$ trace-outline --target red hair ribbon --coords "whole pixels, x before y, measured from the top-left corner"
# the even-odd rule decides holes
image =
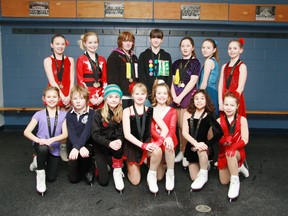
[[[239,42],[242,46],[243,45],[245,44],[245,40],[243,38],[239,38]]]

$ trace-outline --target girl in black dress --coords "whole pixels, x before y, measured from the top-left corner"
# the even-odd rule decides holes
[[[147,176],[147,181],[149,188],[151,192],[156,194],[158,192],[157,179],[157,170],[161,161],[162,155],[162,151],[160,147],[164,143],[164,138],[168,133],[168,128],[164,122],[151,107],[146,107],[144,104],[147,97],[147,89],[144,84],[138,83],[134,85],[132,92],[132,96],[134,101],[133,105],[124,109],[123,114],[123,124],[125,141],[123,157],[127,159],[128,178],[130,182],[134,185],[139,185],[141,178],[140,167],[143,163],[146,158],[150,156],[150,163],[149,170]],[[160,138],[156,141],[150,143],[151,135],[150,131],[152,119],[154,119],[157,124],[161,129]]]
[[[208,95],[205,90],[197,90],[193,96],[187,109],[184,114],[183,119],[183,131],[182,133],[185,139],[187,139],[187,143],[184,155],[187,159],[189,163],[189,171],[191,179],[194,181],[191,186],[191,190],[197,190],[201,189],[208,180],[209,157],[213,157],[213,152],[212,145],[217,142],[222,137],[223,133],[221,128],[219,124],[213,115],[215,109]],[[212,138],[208,139],[209,135],[209,131],[212,127],[213,134]]]

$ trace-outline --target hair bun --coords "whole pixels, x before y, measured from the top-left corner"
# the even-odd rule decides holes
[[[166,82],[164,80],[160,79],[159,79],[157,83],[158,84],[164,84]]]

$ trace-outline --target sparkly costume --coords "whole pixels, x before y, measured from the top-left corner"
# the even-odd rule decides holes
[[[191,58],[189,59],[179,59],[174,62],[172,66],[173,73],[174,77],[174,79],[173,83],[175,92],[177,96],[183,91],[187,84],[190,80],[192,75],[200,76],[200,62],[195,58]],[[192,97],[196,90],[196,84],[193,89],[183,98],[180,104],[180,107],[185,109],[186,108],[187,108]],[[179,84],[175,82],[176,77],[177,73],[177,69],[179,69],[179,78],[180,78]],[[178,107],[175,103],[171,103],[173,107]],[[185,71],[187,72],[181,73],[181,69]],[[180,82],[183,82],[182,86],[181,84],[180,86]]]
[[[127,140],[125,140],[124,147],[124,151],[123,155],[126,160],[131,164],[136,164],[141,165],[146,157],[147,157],[147,152],[142,150],[141,148],[132,143],[131,143]],[[146,114],[145,128],[143,136],[143,142],[149,142],[151,137],[150,129],[153,116],[153,108],[149,107],[146,109],[145,116]],[[137,128],[136,117],[135,115],[130,115],[130,124],[131,134],[140,140],[140,136]],[[140,119],[140,123],[142,126],[142,123],[143,115],[139,115]],[[134,107],[129,107],[130,113],[133,108]]]
[[[227,167],[227,160],[225,155],[225,151],[226,147],[224,144],[225,143],[227,139],[226,139],[229,135],[229,131],[227,123],[225,119],[225,114],[220,114],[220,124],[222,129],[224,133],[224,136],[219,140],[219,144],[218,163],[218,169],[223,169]],[[236,120],[236,124],[234,133],[231,135],[230,136],[232,136],[231,145],[241,140],[241,115],[237,115]],[[238,161],[238,166],[240,167],[243,163],[246,157],[246,154],[244,148],[239,148],[241,149],[236,149],[239,151],[240,155],[240,161]]]
[[[77,59],[76,70],[77,68],[77,83],[84,86],[88,87],[89,93],[89,99],[94,98],[103,97],[104,95],[104,88],[105,88],[107,84],[106,71],[106,61],[104,57],[100,56],[98,56],[98,64],[100,68],[99,73],[98,71],[99,79],[97,80],[96,81],[93,75],[93,71],[90,63],[88,57],[84,54]],[[90,101],[89,106],[94,109],[103,107],[103,103],[102,103],[98,106],[93,105]],[[95,83],[99,83],[100,85],[99,86],[95,85]]]
[[[52,71],[54,78],[55,81],[59,86],[63,86],[63,88],[61,88],[61,91],[66,98],[69,94],[70,90],[70,86],[71,82],[70,77],[71,63],[69,59],[69,57],[65,56],[64,61],[64,69],[61,82],[58,79],[58,78],[57,74],[61,67],[62,61],[57,59],[58,69],[57,71],[56,66],[56,65],[54,57],[50,56],[52,64]],[[61,99],[58,104],[58,106],[63,107],[65,106],[62,101]],[[72,66],[73,68],[73,65]]]
[[[170,108],[168,112],[165,115],[163,119],[169,130],[169,132],[167,135],[167,137],[171,137],[173,141],[174,147],[174,148],[177,146],[178,142],[176,134],[177,116],[177,114],[176,109],[172,108]],[[155,142],[156,141],[160,138],[161,129],[159,129],[159,128],[155,121],[153,119],[151,127],[151,132],[152,138]],[[165,150],[165,146],[163,144],[161,147],[163,151]]]
[[[219,68],[218,63],[214,57],[211,58],[211,59],[214,63],[214,67],[210,72],[210,74],[208,78],[206,90],[211,99],[212,102],[215,108],[215,113],[217,116],[219,111],[218,98],[218,88],[217,83],[219,72]],[[201,72],[199,83],[199,87],[201,86],[204,76],[204,67],[202,67]]]
[[[191,125],[190,120],[194,121],[193,122],[194,128],[195,128],[199,121],[199,119],[191,118],[187,119],[189,127],[189,134],[198,142],[204,142],[208,147],[208,151],[209,159],[213,159],[214,153],[212,145],[218,142],[218,141],[221,137],[223,134],[222,130],[219,124],[212,114],[207,114],[201,121],[199,127],[198,133],[197,134],[195,138],[193,133],[192,135],[191,132]],[[191,148],[193,147],[191,143],[187,141],[186,149],[185,147],[184,157],[186,157],[189,162],[194,163],[198,163],[199,161],[197,151],[192,151]],[[213,136],[209,141],[207,138],[208,132],[211,127],[212,127],[213,132]]]
[[[229,91],[232,92],[236,92],[237,88],[238,88],[240,72],[240,67],[243,62],[240,62],[235,68],[232,76],[231,83],[229,89],[227,89],[226,82],[226,81],[228,78],[232,67],[229,67],[229,63],[227,63],[224,70],[223,79],[223,89],[222,94],[224,99],[224,96],[225,92]],[[246,117],[246,113],[244,97],[243,91],[239,99],[239,103],[238,114],[242,116]]]

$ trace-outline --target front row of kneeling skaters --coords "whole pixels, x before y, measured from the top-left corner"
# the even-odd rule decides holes
[[[60,111],[57,105],[60,98],[59,89],[55,87],[50,86],[45,89],[42,98],[46,105],[46,109],[36,112],[25,130],[24,135],[32,141],[36,156],[30,166],[30,171],[36,171],[36,189],[43,196],[46,191],[46,180],[52,182],[56,180],[59,160],[60,145],[60,141],[68,137],[67,141],[68,155],[68,177],[71,183],[77,183],[84,177],[89,185],[93,184],[95,172],[100,185],[104,186],[108,184],[109,180],[109,176],[107,167],[109,158],[112,156],[112,160],[113,176],[116,189],[120,191],[124,190],[123,174],[122,170],[123,164],[123,156],[127,160],[128,174],[128,178],[133,185],[140,184],[140,166],[147,157],[151,158],[149,163],[150,169],[147,178],[150,190],[155,193],[158,191],[156,173],[162,160],[162,150],[161,146],[165,141],[169,153],[167,153],[168,181],[167,190],[171,191],[174,187],[174,144],[172,140],[176,143],[175,126],[174,122],[174,130],[170,129],[171,137],[168,135],[168,128],[158,115],[152,108],[145,107],[144,103],[147,96],[147,88],[142,84],[136,84],[132,93],[134,100],[134,105],[125,109],[123,113],[121,99],[123,94],[121,90],[117,85],[111,84],[106,87],[104,93],[104,106],[100,109],[94,111],[88,107],[89,99],[89,92],[87,88],[79,85],[74,86],[71,91],[71,100],[72,108],[69,112]],[[150,128],[153,119],[156,122],[154,134],[154,142],[150,141]],[[123,124],[126,129],[124,134],[122,125],[122,113],[124,117]],[[124,135],[127,139],[127,144],[123,147],[124,139]],[[93,158],[95,154],[96,162],[96,173]],[[33,132],[38,124],[38,128],[37,132],[34,136]],[[176,123],[176,115],[173,111],[173,118]],[[162,136],[157,135],[160,128],[164,131],[159,133]],[[168,93],[168,87],[165,83],[165,89]],[[171,108],[165,105],[166,109],[170,110]],[[162,172],[165,170],[161,167]]]
[[[47,108],[35,114],[25,130],[24,135],[34,142],[34,146],[37,157],[35,157],[30,167],[32,170],[36,169],[36,188],[39,193],[44,194],[46,190],[46,181],[56,181],[60,141],[68,136],[68,145],[69,153],[68,172],[69,180],[73,183],[79,182],[84,175],[88,183],[92,184],[94,180],[95,169],[92,157],[95,153],[97,168],[97,178],[100,185],[107,185],[109,180],[107,167],[108,157],[112,156],[113,177],[116,189],[120,191],[124,190],[123,174],[122,170],[123,164],[122,158],[126,159],[129,181],[134,185],[139,184],[141,179],[140,167],[145,161],[149,167],[147,178],[149,189],[153,194],[158,192],[157,181],[166,176],[166,188],[168,192],[174,190],[174,168],[175,148],[177,144],[176,131],[176,110],[168,106],[171,99],[169,88],[162,80],[156,80],[153,87],[153,108],[144,105],[147,94],[147,89],[143,84],[139,83],[134,86],[132,93],[134,104],[123,111],[123,120],[121,103],[122,91],[117,85],[109,85],[105,88],[104,97],[104,107],[95,111],[88,108],[89,94],[87,88],[76,85],[71,92],[71,101],[73,108],[67,114],[65,123],[65,113],[56,109],[59,98],[59,90],[54,87],[49,87],[44,91],[43,100],[47,103]],[[218,119],[219,125],[212,115],[213,109],[210,100],[205,91],[199,89],[194,95],[187,111],[184,115],[183,134],[189,142],[185,150],[185,154],[189,162],[189,170],[191,179],[195,181],[191,184],[191,189],[201,189],[208,179],[208,158],[212,150],[212,145],[220,139],[220,148],[218,162],[220,182],[227,185],[230,180],[229,198],[234,198],[238,196],[239,188],[238,166],[244,168],[243,163],[245,156],[244,146],[248,141],[248,128],[246,118],[237,115],[238,99],[233,93],[226,94],[224,98],[224,114]],[[213,128],[214,134],[212,138],[207,140],[207,136],[209,128]],[[39,124],[36,136],[31,131]],[[123,125],[125,129],[123,134]]]

